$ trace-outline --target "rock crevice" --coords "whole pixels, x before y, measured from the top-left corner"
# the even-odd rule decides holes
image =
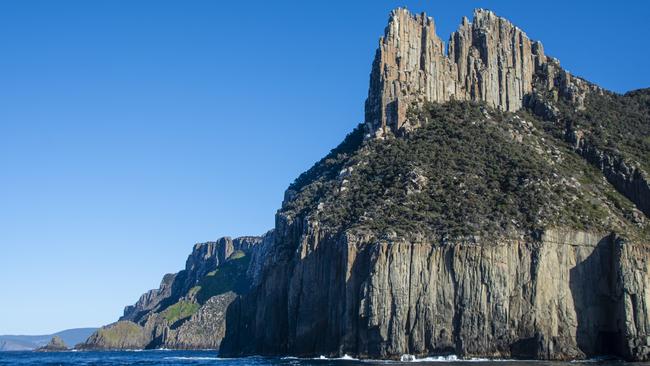
[[[528,96],[540,89],[570,99],[578,109],[583,106],[586,90],[598,88],[571,75],[561,67],[556,59],[546,56],[541,42],[531,40],[523,31],[504,18],[499,17],[489,10],[476,9],[472,22],[464,17],[457,31],[451,34],[446,51],[443,41],[436,35],[434,20],[424,14],[414,15],[405,9],[398,8],[392,12],[384,36],[380,39],[371,73],[369,91],[365,106],[365,119],[367,131],[370,136],[382,137],[388,134],[401,134],[417,127],[420,122],[408,121],[407,111],[415,103],[457,100],[481,101],[492,107],[507,111],[516,111],[522,108]]]

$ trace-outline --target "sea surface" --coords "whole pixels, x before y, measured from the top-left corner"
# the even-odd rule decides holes
[[[319,358],[315,359],[250,357],[246,358],[218,358],[216,351],[177,351],[155,350],[154,351],[126,352],[122,351],[84,352],[52,352],[48,353],[26,352],[0,352],[0,366],[11,365],[46,365],[53,366],[76,365],[101,365],[110,366],[133,365],[204,365],[237,366],[255,365],[262,366],[321,366],[332,365],[336,366],[397,365],[406,365],[469,366],[576,366],[586,362],[589,366],[630,366],[635,364],[612,360],[594,360],[575,362],[519,361],[505,360],[459,360],[452,356],[435,358],[421,359],[409,362],[405,362],[374,360],[357,360],[347,357],[336,359]]]

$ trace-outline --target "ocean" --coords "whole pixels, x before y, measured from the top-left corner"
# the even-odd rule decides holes
[[[135,352],[115,351],[93,352],[59,352],[41,353],[33,352],[0,352],[0,366],[11,365],[41,365],[56,366],[79,365],[115,366],[128,365],[204,365],[237,366],[255,365],[266,366],[321,366],[332,365],[339,366],[360,365],[406,365],[415,363],[419,365],[454,366],[470,365],[475,366],[568,366],[576,366],[576,363],[589,363],[589,365],[617,366],[630,366],[636,364],[613,360],[595,360],[571,362],[524,361],[504,360],[458,360],[453,357],[444,357],[424,359],[408,362],[373,360],[357,360],[347,357],[336,359],[327,359],[323,358],[315,359],[251,357],[245,358],[218,358],[215,351],[177,351],[154,350]]]

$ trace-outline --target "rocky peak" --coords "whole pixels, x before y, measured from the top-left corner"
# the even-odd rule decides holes
[[[186,270],[190,277],[190,283],[194,284],[208,273],[227,261],[235,252],[250,252],[251,248],[262,241],[262,237],[248,236],[244,236],[233,239],[229,237],[223,237],[214,242],[199,243],[195,245],[192,252],[186,262]]]
[[[475,9],[472,23],[464,16],[457,31],[451,34],[446,52],[443,41],[436,35],[434,20],[424,13],[416,15],[401,7],[392,11],[384,35],[380,40],[371,72],[369,92],[365,108],[366,127],[371,136],[382,137],[389,133],[400,134],[417,127],[417,122],[407,121],[406,114],[408,108],[415,103],[460,100],[482,101],[493,107],[508,111],[518,111],[540,87],[544,92],[553,90],[555,98],[568,96],[580,109],[588,84],[572,77],[560,67],[558,61],[545,55],[543,45],[539,42],[530,40],[522,30],[507,20],[486,9]]]

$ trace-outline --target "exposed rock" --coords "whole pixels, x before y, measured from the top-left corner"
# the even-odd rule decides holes
[[[226,309],[238,294],[247,291],[249,285],[259,276],[258,272],[263,260],[264,243],[269,241],[273,236],[271,232],[261,237],[222,238],[214,242],[196,244],[187,259],[185,269],[175,274],[165,275],[159,288],[147,292],[133,305],[125,308],[124,315],[118,322],[100,329],[78,348],[83,349],[135,349],[158,348],[193,349],[218,349],[225,332],[225,315]]]
[[[236,250],[252,254],[252,248],[263,241],[261,237],[246,236],[233,239],[225,236],[214,242],[199,243],[195,245],[192,252],[188,257],[184,270],[174,274],[165,274],[159,288],[149,291],[140,297],[136,304],[125,308],[124,314],[119,320],[128,320],[139,322],[147,313],[160,311],[162,307],[168,306],[170,302],[175,302],[187,293],[208,273],[215,270],[218,266],[224,263]]]
[[[647,215],[650,216],[650,183],[644,172],[638,166],[630,165],[622,158],[613,153],[608,153],[591,144],[580,138],[579,132],[576,132],[576,151],[588,161],[600,169],[608,181],[619,191],[635,203],[637,207]]]
[[[211,297],[189,320],[183,323],[176,329],[172,329],[167,332],[163,343],[166,348],[181,349],[217,349],[225,334],[226,324],[226,309],[237,295],[233,292],[227,292],[227,293]]]
[[[648,194],[637,200],[632,192],[639,191],[633,167],[599,156],[600,171],[595,178],[583,159],[567,148],[566,142],[547,132],[542,121],[514,112],[526,107],[545,120],[562,121],[570,110],[584,110],[588,95],[603,93],[602,89],[568,73],[534,41],[507,20],[479,8],[471,24],[466,18],[450,40],[447,54],[430,18],[400,9],[393,11],[373,64],[366,103],[365,140],[358,144],[352,135],[291,185],[277,214],[274,240],[268,247],[259,278],[248,293],[238,297],[228,308],[226,334],[219,353],[226,357],[254,355],[343,356],[395,359],[447,354],[469,357],[519,358],[554,360],[582,359],[602,355],[616,355],[631,360],[648,360],[650,353],[650,244],[647,227],[632,206],[643,207]],[[481,130],[472,135],[451,132],[436,144],[447,144],[458,149],[436,150],[429,143],[410,148],[428,137],[425,126],[435,126],[429,102],[474,101],[485,105],[461,104],[468,118],[430,131],[443,132],[469,126],[497,125],[507,140],[495,139],[497,159],[487,159],[487,147],[469,159],[456,151],[476,143]],[[477,221],[463,221],[465,236],[442,233],[466,216],[463,209],[495,192],[507,192]],[[583,157],[585,135],[577,130],[571,145]],[[444,189],[453,196],[447,203],[425,201]],[[417,153],[434,163],[423,173],[414,157]],[[494,212],[518,199],[503,220]],[[506,182],[502,177],[514,166],[526,167]],[[507,163],[500,172],[483,163]],[[479,232],[480,226],[492,222],[492,232]],[[536,168],[545,171],[538,176],[528,174]],[[367,137],[387,138],[381,142]]]
[[[162,301],[172,295],[172,284],[173,284],[177,274],[165,274],[158,289],[153,289],[147,292],[140,297],[136,304],[125,307],[124,314],[119,320],[125,320],[134,321],[138,315],[153,309]]]
[[[421,121],[408,121],[407,112],[412,105],[424,102],[443,102],[451,100],[464,100],[481,101],[492,107],[508,111],[520,110],[526,101],[535,102],[529,97],[537,92],[567,98],[578,108],[582,108],[587,91],[600,89],[572,75],[560,67],[558,60],[545,56],[542,43],[530,40],[524,32],[506,19],[496,16],[493,12],[482,9],[475,10],[472,22],[463,17],[460,27],[452,34],[446,52],[443,41],[436,35],[434,20],[424,14],[414,15],[405,9],[398,8],[392,12],[384,35],[380,40],[371,73],[365,120],[369,135],[381,137],[387,134],[401,134],[416,128]]]
[[[66,351],[70,349],[69,348],[61,338],[57,336],[54,336],[49,342],[48,344],[44,346],[37,349],[35,351],[42,352]]]
[[[321,355],[412,360],[419,357],[454,353],[459,356],[556,360],[580,359],[607,354],[638,361],[650,359],[650,246],[647,223],[647,180],[638,167],[592,143],[583,129],[563,130],[571,145],[548,130],[571,114],[566,110],[583,110],[590,95],[603,90],[562,70],[558,61],[545,55],[541,43],[530,40],[518,27],[486,10],[477,10],[471,23],[465,18],[445,51],[431,18],[399,9],[393,12],[373,63],[364,129],[354,130],[339,147],[298,178],[287,190],[273,230],[261,238],[226,239],[195,246],[184,271],[165,277],[159,289],[151,291],[126,310],[122,321],[97,332],[87,343],[88,348],[220,348],[221,356],[274,355],[316,356]],[[518,111],[524,106],[547,122]],[[364,132],[379,138],[398,136],[381,141],[363,137]],[[463,116],[445,119],[441,112]],[[429,102],[449,102],[435,108]],[[595,173],[585,160],[600,168]]]
[[[607,181],[614,186],[616,190],[633,202],[639,210],[650,216],[650,180],[639,162],[650,152],[649,145],[645,146],[638,140],[643,140],[650,130],[650,117],[647,113],[647,104],[642,99],[644,94],[649,94],[648,90],[641,90],[622,96],[607,92],[591,94],[587,103],[583,102],[588,109],[577,113],[564,103],[550,100],[542,96],[534,95],[530,97],[528,107],[530,111],[556,126],[562,126],[564,138],[579,155],[603,173]],[[646,127],[632,126],[622,135],[618,129],[631,119]],[[646,104],[646,113],[644,113],[644,104]],[[565,109],[562,113],[558,107]]]
[[[408,241],[398,238],[393,241],[376,240],[368,233],[346,233],[339,237],[332,237],[306,222],[296,221],[286,226],[286,236],[273,253],[277,261],[267,269],[266,279],[253,295],[242,298],[229,309],[229,326],[221,352],[222,357],[257,354],[280,355],[285,354],[310,356],[322,354],[332,356],[352,354],[358,357],[399,359],[402,354],[422,356],[453,353],[465,357],[528,358],[564,360],[603,354],[617,354],[632,359],[646,359],[648,329],[650,323],[645,316],[648,302],[649,265],[647,247],[632,245],[614,236],[576,231],[547,230],[539,241],[505,238],[499,241],[482,241],[476,244],[457,243],[441,246],[429,240]],[[290,242],[298,245],[292,254]]]

